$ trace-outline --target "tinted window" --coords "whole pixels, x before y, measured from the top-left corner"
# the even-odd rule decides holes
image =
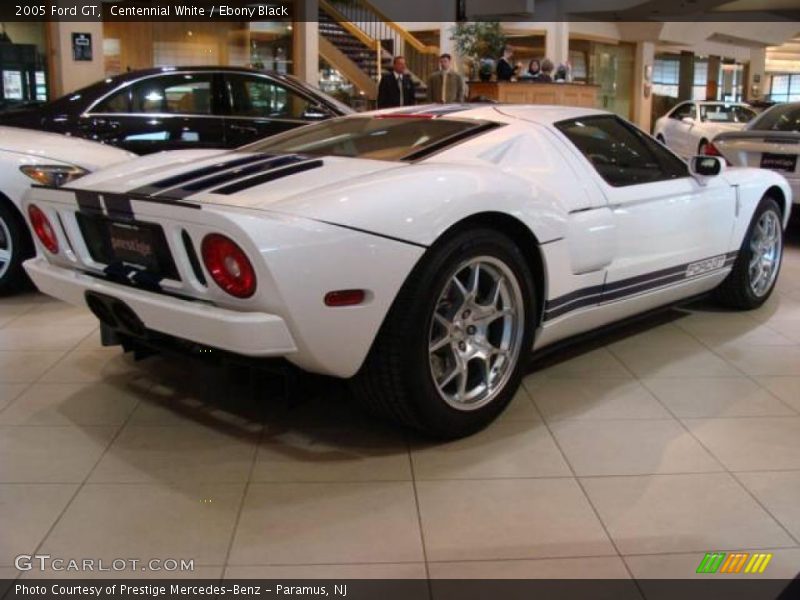
[[[94,113],[125,113],[130,112],[129,95],[129,88],[127,87],[122,90],[112,94],[107,98],[96,105],[92,111]]]
[[[208,74],[175,74],[164,76],[154,77],[143,80],[133,85],[132,90],[132,111],[139,113],[201,114],[206,115],[212,114],[211,103],[212,75]]]
[[[269,153],[300,153],[316,156],[338,156],[367,158],[381,160],[401,160],[405,157],[416,154],[449,138],[483,130],[486,125],[480,122],[453,120],[441,118],[380,118],[355,117],[327,121],[292,130],[245,147],[249,151]]]
[[[633,126],[613,116],[601,116],[573,120],[557,123],[556,126],[580,151],[587,158],[602,177],[612,186],[627,186],[683,177],[688,175],[687,165],[660,144]]]
[[[748,108],[742,106],[719,104],[711,105],[700,105],[700,116],[702,121],[728,123],[746,123],[755,116],[755,112]]]
[[[675,111],[671,114],[671,118],[675,119],[680,120],[686,117],[694,119],[696,118],[696,114],[695,107],[694,103],[685,103],[675,109]]]
[[[236,74],[226,75],[227,88],[233,116],[268,118],[301,119],[310,103],[307,99],[265,77]]]
[[[779,105],[772,108],[763,113],[752,124],[750,129],[754,130],[796,132],[800,132],[800,105],[796,104],[789,104],[787,105]]]

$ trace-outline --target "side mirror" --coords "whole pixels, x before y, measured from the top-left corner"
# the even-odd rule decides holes
[[[691,117],[690,117],[686,116],[688,117],[683,117],[681,120],[682,123],[690,125],[694,125],[695,124],[695,120]]]
[[[302,114],[302,118],[305,120],[314,121],[323,120],[331,117],[331,113],[326,107],[319,105],[309,105]]]
[[[692,157],[689,162],[689,169],[691,174],[696,177],[714,177],[720,175],[725,169],[726,165],[725,161],[721,157],[713,156],[703,156],[701,155]]]

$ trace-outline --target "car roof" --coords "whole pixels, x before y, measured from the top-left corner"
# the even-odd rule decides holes
[[[554,105],[512,104],[488,103],[465,103],[461,104],[431,104],[378,110],[368,114],[376,116],[431,117],[452,117],[470,119],[506,122],[511,118],[547,125],[566,120],[612,114],[607,111],[589,108]]]
[[[123,82],[153,75],[166,74],[173,72],[191,71],[196,72],[247,72],[275,77],[282,79],[288,79],[287,75],[276,72],[248,67],[224,66],[202,65],[200,66],[162,66],[130,71],[108,78],[118,82]]]

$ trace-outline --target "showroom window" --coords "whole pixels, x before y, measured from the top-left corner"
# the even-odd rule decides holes
[[[791,102],[800,101],[800,73],[795,74],[778,74],[772,75],[769,96],[769,100],[776,102]]]
[[[15,22],[0,22],[0,111],[22,106],[26,104],[47,101],[48,95],[47,54],[46,28],[43,23]]]
[[[615,117],[601,116],[567,121],[556,123],[556,127],[571,141],[592,164],[606,182],[615,187],[621,187],[678,178],[687,176],[688,172],[685,163],[636,128]]]

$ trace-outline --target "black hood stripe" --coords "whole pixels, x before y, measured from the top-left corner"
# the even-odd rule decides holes
[[[239,167],[261,161],[269,158],[273,155],[261,154],[252,154],[236,159],[217,163],[204,167],[179,174],[130,190],[129,193],[140,195],[148,195],[157,193],[168,188],[174,187],[204,176]]]
[[[296,155],[287,155],[268,158],[252,164],[231,169],[222,172],[192,180],[185,185],[166,189],[153,195],[158,197],[172,199],[183,199],[196,193],[209,190],[230,182],[261,173],[270,172],[281,167],[300,162],[306,158]]]
[[[323,166],[323,160],[319,159],[315,159],[297,163],[283,168],[271,170],[260,175],[256,175],[230,184],[211,191],[216,194],[230,195],[280,178],[318,168]]]

